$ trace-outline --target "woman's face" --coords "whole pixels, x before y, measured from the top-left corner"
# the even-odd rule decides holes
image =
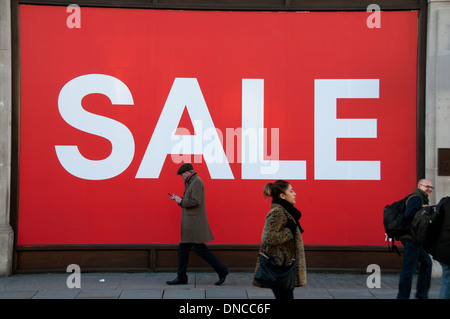
[[[295,204],[296,200],[295,201],[296,195],[296,194],[293,189],[291,185],[289,185],[286,191],[280,195],[281,198],[286,200],[287,201],[292,204]]]

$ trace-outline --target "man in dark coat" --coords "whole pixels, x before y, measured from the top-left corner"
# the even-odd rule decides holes
[[[170,197],[182,207],[181,224],[181,237],[178,249],[178,267],[177,278],[166,283],[170,285],[181,284],[187,284],[188,278],[186,273],[190,248],[193,248],[194,252],[210,264],[218,274],[219,280],[214,284],[219,285],[224,282],[229,272],[210,251],[204,243],[214,240],[210,229],[207,217],[205,203],[205,194],[203,182],[194,170],[192,164],[186,163],[181,166],[176,173],[181,176],[185,182],[185,191],[183,197],[174,194]]]

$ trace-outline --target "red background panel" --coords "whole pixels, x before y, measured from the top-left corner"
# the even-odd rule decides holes
[[[167,192],[183,194],[183,181],[176,174],[178,165],[168,156],[158,179],[139,179],[135,177],[175,78],[196,77],[216,128],[225,133],[227,128],[239,128],[242,124],[242,78],[264,79],[264,124],[266,128],[279,128],[280,160],[305,160],[307,164],[307,180],[290,180],[297,195],[297,207],[301,210],[305,244],[348,245],[384,245],[382,210],[384,206],[411,191],[416,184],[416,110],[417,12],[381,12],[381,29],[371,29],[366,26],[367,12],[232,12],[81,8],[81,28],[68,28],[66,22],[68,15],[65,7],[20,5],[21,87],[20,140],[20,179],[18,245],[61,244],[176,244],[179,240],[180,208],[168,197]],[[87,74],[106,74],[121,80],[133,95],[134,105],[112,105],[108,98],[100,94],[87,95],[82,102],[84,110],[119,121],[132,132],[135,144],[134,160],[123,173],[111,179],[96,181],[80,179],[68,173],[57,159],[55,145],[77,145],[85,158],[101,160],[111,153],[111,144],[107,139],[77,130],[62,119],[58,109],[58,96],[63,86],[74,78]],[[339,99],[337,105],[337,118],[368,118],[377,120],[377,137],[337,139],[337,160],[381,161],[381,180],[314,180],[314,79],[380,79],[379,99]],[[230,164],[234,180],[211,179],[205,162],[193,165],[205,183],[208,216],[216,244],[258,244],[271,200],[262,198],[262,189],[269,180],[241,180],[241,165],[236,159]],[[181,126],[189,126],[189,118],[183,117]]]

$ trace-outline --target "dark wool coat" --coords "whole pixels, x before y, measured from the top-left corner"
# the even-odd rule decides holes
[[[293,236],[291,230],[286,227],[289,218],[290,219],[295,222],[294,218],[279,204],[272,203],[271,209],[267,215],[265,224],[262,235],[260,252],[265,251],[267,255],[271,256],[275,254],[278,256],[284,256],[282,250],[286,251],[287,264],[292,259],[292,255],[295,254],[295,257],[298,263],[295,281],[295,286],[297,287],[306,285],[306,263],[302,235],[298,227],[296,228],[295,241],[295,250],[293,243]],[[255,273],[259,267],[259,257],[257,261]],[[253,279],[253,285],[260,286],[260,284]],[[283,262],[277,260],[280,264]]]
[[[201,179],[198,175],[194,175],[187,183],[180,207],[182,207],[181,222],[181,236],[180,243],[205,243],[214,240],[208,221],[206,212],[205,201],[205,194],[203,181]]]

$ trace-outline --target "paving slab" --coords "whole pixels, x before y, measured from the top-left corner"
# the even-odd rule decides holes
[[[205,290],[203,289],[197,289],[193,288],[195,289],[168,289],[164,290],[163,299],[205,299],[206,297]]]
[[[269,289],[265,288],[254,287],[250,288],[247,288],[247,294],[249,299],[275,299],[273,292]]]
[[[370,292],[372,294],[378,299],[396,299],[397,295],[397,290],[376,289],[371,289]]]
[[[148,272],[134,273],[82,273],[80,282],[82,287],[71,289],[67,287],[67,280],[70,274],[23,274],[0,278],[0,299],[107,299],[111,298],[128,299],[274,299],[273,292],[269,289],[252,286],[253,273],[247,272],[231,272],[224,283],[219,286],[214,285],[218,278],[214,272],[189,273],[189,283],[185,285],[167,285],[166,281],[172,280],[176,277],[176,273],[152,273]],[[367,284],[368,274],[330,273],[310,273],[308,275],[307,286],[294,288],[294,299],[396,299],[399,274],[381,274],[381,288],[369,288]],[[442,278],[432,278],[429,299],[438,299]],[[417,276],[415,276],[412,285],[411,298],[414,298]]]
[[[222,287],[219,289],[206,289],[206,299],[248,299],[248,297],[247,292],[245,288],[234,288]]]
[[[308,288],[300,287],[295,289],[294,290],[294,299],[333,299],[333,297],[326,288]]]
[[[78,294],[80,293],[80,289],[67,289],[63,290],[45,290],[37,292],[36,294],[32,296],[32,299],[75,299]]]
[[[0,299],[29,299],[33,297],[37,292],[35,291],[2,291],[4,292],[0,292]]]
[[[127,290],[123,290],[119,298],[120,299],[162,299],[164,293],[164,289],[125,289]]]
[[[76,299],[118,299],[123,290],[118,289],[90,289],[88,290],[81,290],[77,296],[76,295]]]
[[[329,294],[335,299],[376,299],[374,295],[369,292],[368,290],[356,289],[328,289]]]

